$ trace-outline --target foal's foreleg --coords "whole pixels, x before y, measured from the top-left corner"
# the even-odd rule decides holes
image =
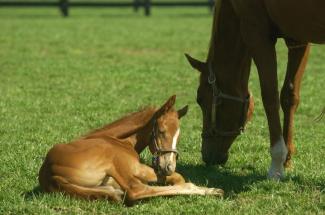
[[[163,196],[184,195],[206,195],[223,196],[223,190],[214,188],[207,188],[195,186],[194,184],[190,183],[185,183],[183,184],[171,186],[152,186],[141,184],[135,185],[137,186],[133,186],[133,189],[129,191],[128,195],[129,199],[133,201],[146,198],[158,196]]]
[[[137,175],[136,173],[136,177],[141,181],[146,184],[149,183],[153,183],[162,182],[167,184],[170,185],[182,184],[185,183],[185,178],[184,180],[183,176],[175,172],[171,174],[173,175],[162,177],[158,177],[154,170],[154,169],[144,164],[141,164],[141,171],[138,171]]]
[[[293,142],[293,126],[294,114],[298,106],[300,97],[300,86],[307,62],[310,48],[309,44],[302,45],[295,41],[290,40],[286,40],[286,43],[289,49],[287,70],[285,80],[281,92],[281,106],[284,113],[283,133],[285,142],[287,146],[288,150],[288,154],[284,166],[289,167],[290,165],[291,157],[295,150]]]
[[[169,185],[177,185],[184,184],[185,182],[185,180],[182,175],[176,172],[175,171],[172,175],[168,176],[166,176],[166,183]]]

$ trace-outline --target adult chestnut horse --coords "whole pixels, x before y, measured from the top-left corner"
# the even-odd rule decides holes
[[[197,100],[202,110],[203,115],[202,152],[203,159],[206,164],[225,164],[228,158],[228,151],[235,138],[242,132],[248,114],[252,113],[253,101],[249,95],[248,83],[252,58],[257,66],[260,82],[262,99],[268,122],[270,137],[270,152],[272,159],[268,177],[278,180],[284,176],[284,166],[289,166],[294,147],[293,140],[293,118],[299,102],[300,83],[304,72],[310,47],[309,42],[316,43],[325,43],[325,0],[306,0],[302,1],[290,0],[216,0],[212,33],[209,52],[206,62],[201,62],[191,57],[186,55],[191,65],[200,72],[200,83],[197,93]],[[288,62],[285,80],[279,97],[277,75],[277,66],[275,45],[277,38],[284,38],[288,49]],[[284,114],[283,131],[281,127],[279,113],[280,102]]]
[[[152,108],[148,108],[144,110],[130,115],[91,133],[80,139],[67,144],[57,144],[49,151],[39,173],[39,181],[43,190],[47,192],[54,192],[59,191],[74,196],[91,199],[98,198],[106,198],[115,201],[122,201],[125,195],[127,203],[140,199],[157,196],[176,195],[189,195],[193,194],[202,195],[222,195],[223,191],[219,189],[199,187],[191,183],[186,183],[183,177],[179,174],[175,172],[176,160],[178,154],[176,147],[179,135],[179,119],[187,113],[187,106],[178,111],[174,111],[175,96],[172,96],[160,109]],[[155,160],[154,164],[155,170],[148,166],[140,163],[139,158],[139,153],[148,145],[150,150],[154,155]],[[174,186],[149,186],[148,183],[158,181],[167,183]]]

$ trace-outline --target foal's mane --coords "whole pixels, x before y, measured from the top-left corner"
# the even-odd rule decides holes
[[[83,138],[87,138],[91,136],[93,136],[97,134],[103,133],[108,130],[116,128],[122,125],[129,125],[131,131],[141,128],[147,124],[149,120],[150,120],[157,109],[154,107],[145,107],[136,112],[131,113],[113,122],[103,126],[103,127],[90,131],[90,132],[83,136]]]

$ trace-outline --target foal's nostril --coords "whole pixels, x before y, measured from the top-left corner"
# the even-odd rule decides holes
[[[173,169],[172,165],[170,164],[169,163],[166,167],[166,171],[169,172],[171,172]]]

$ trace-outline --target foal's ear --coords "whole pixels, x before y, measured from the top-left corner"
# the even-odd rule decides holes
[[[170,97],[165,103],[165,104],[162,105],[160,109],[156,112],[156,116],[158,117],[166,113],[174,106],[176,99],[176,95],[174,95]]]
[[[192,67],[200,72],[202,72],[204,70],[205,64],[205,63],[191,57],[189,54],[185,53],[185,56],[190,64],[191,64]]]
[[[188,105],[185,106],[177,111],[178,115],[178,117],[179,119],[186,115],[188,111]]]

